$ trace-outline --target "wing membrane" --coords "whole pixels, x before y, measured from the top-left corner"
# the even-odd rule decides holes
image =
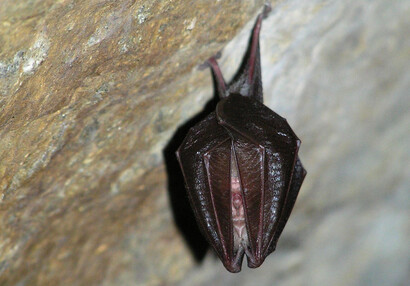
[[[208,162],[208,169],[206,166],[204,156],[210,151],[217,150],[218,146],[223,146],[224,142],[229,141],[230,137],[223,128],[219,126],[214,113],[211,113],[208,117],[190,130],[186,138],[178,150],[177,154],[183,173],[191,204],[203,234],[214,247],[218,255],[223,262],[229,259],[228,253],[225,246],[223,233],[227,233],[225,229],[221,230],[221,224],[217,221],[218,212],[216,212],[214,203],[218,204],[220,201],[215,198],[215,186],[213,179],[219,182],[227,182],[229,185],[229,160],[227,169],[223,170]],[[215,172],[220,174],[214,177]],[[209,176],[214,176],[211,181]],[[222,162],[222,166],[227,165]],[[224,181],[224,176],[228,178]],[[211,187],[214,189],[211,193]],[[230,227],[225,225],[222,227]]]
[[[253,165],[251,156],[243,160],[243,165],[250,166],[247,170],[241,172],[241,176],[252,178],[259,177],[254,174],[258,171],[263,171],[263,177],[255,184],[250,184],[249,188],[245,193],[245,200],[248,215],[257,209],[260,219],[252,221],[251,234],[258,233],[257,238],[252,240],[260,242],[254,252],[258,254],[249,261],[250,267],[257,267],[262,263],[274,235],[279,226],[279,218],[282,217],[282,212],[291,183],[298,147],[300,142],[286,121],[278,115],[258,101],[253,99],[236,95],[232,95],[218,103],[216,114],[219,122],[231,136],[235,143],[239,140],[243,140],[257,148],[264,150],[263,165]],[[256,203],[257,196],[261,197],[262,203]],[[257,232],[253,227],[258,227]]]

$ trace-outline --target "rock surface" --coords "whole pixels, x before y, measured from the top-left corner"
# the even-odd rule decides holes
[[[247,44],[254,17],[263,5],[263,1],[35,1],[5,1],[0,7],[0,285],[291,285],[405,285],[410,279],[410,248],[407,243],[410,232],[410,178],[407,167],[410,159],[409,109],[410,69],[410,6],[409,2],[384,0],[366,1],[284,0],[273,3],[274,10],[264,22],[261,37],[262,68],[266,105],[285,117],[303,142],[300,155],[308,173],[293,213],[275,251],[258,270],[244,268],[240,274],[229,274],[210,252],[197,265],[191,248],[201,240],[192,240],[176,226],[178,209],[183,209],[171,191],[175,186],[169,156],[176,129],[200,111],[213,94],[209,72],[200,71],[195,67],[223,47],[221,65],[228,78],[236,70]]]
[[[174,223],[166,188],[166,176],[162,161],[162,151],[176,128],[211,96],[212,88],[208,73],[195,71],[197,66],[224,46],[261,8],[263,1],[216,1],[211,5],[202,1],[6,1],[0,4],[0,281],[1,285],[156,285],[179,280],[193,265],[194,259]],[[187,103],[194,98],[195,89],[204,89],[188,108]]]

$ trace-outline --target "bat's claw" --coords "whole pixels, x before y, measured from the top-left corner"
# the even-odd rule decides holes
[[[198,66],[199,71],[200,70],[204,70],[212,66],[211,62],[212,62],[220,58],[221,56],[221,51],[218,51],[216,54],[208,59],[203,63]]]
[[[221,50],[219,51],[215,54],[216,55],[211,58],[220,59],[221,58],[222,52]]]
[[[264,19],[267,18],[267,17],[272,10],[271,4],[268,2],[266,2],[263,9],[262,14],[262,16]]]
[[[206,69],[210,66],[208,60],[206,60],[206,61],[199,65],[198,66],[198,70],[202,70],[201,71]]]

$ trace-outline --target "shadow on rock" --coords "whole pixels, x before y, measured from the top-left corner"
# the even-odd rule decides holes
[[[184,179],[178,162],[175,153],[181,144],[190,129],[206,117],[210,113],[215,110],[217,102],[216,97],[208,102],[202,111],[183,125],[179,127],[163,151],[163,155],[165,160],[168,179],[168,188],[170,201],[175,221],[177,226],[183,235],[193,253],[195,258],[198,262],[202,261],[209,247],[209,244],[201,233],[196,222],[194,214],[190,205],[186,189],[185,190]]]

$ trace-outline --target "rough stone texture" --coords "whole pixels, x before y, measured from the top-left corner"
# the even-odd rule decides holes
[[[197,66],[220,49],[261,9],[263,1],[69,1],[17,1],[3,0],[0,5],[0,276],[0,285],[156,285],[178,281],[194,263],[192,255],[174,223],[166,188],[166,174],[162,162],[162,150],[177,127],[209,98],[212,88],[208,73],[195,71]],[[195,89],[207,87],[194,99]],[[197,103],[188,108],[188,98]]]
[[[410,280],[410,193],[409,161],[410,91],[410,3],[406,1],[375,0],[321,1],[282,0],[274,4],[274,10],[263,24],[261,39],[262,67],[266,104],[286,118],[303,142],[300,155],[308,174],[293,213],[275,251],[258,270],[244,268],[240,274],[229,274],[211,253],[193,269],[195,259],[182,234],[175,225],[166,183],[167,179],[161,152],[180,125],[198,112],[212,95],[210,73],[198,71],[196,66],[225,45],[235,34],[239,35],[223,49],[222,68],[228,76],[235,71],[246,47],[253,20],[264,1],[2,1],[0,6],[0,285],[166,285],[182,279],[181,285],[404,285]]]

